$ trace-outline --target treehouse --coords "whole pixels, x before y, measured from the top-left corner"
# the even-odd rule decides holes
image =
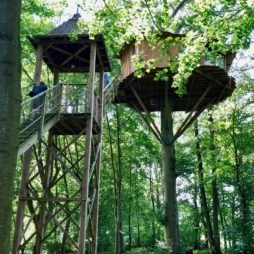
[[[91,40],[89,39],[88,32],[85,32],[76,38],[71,39],[72,33],[74,37],[74,33],[78,30],[78,21],[81,16],[77,13],[70,19],[59,26],[55,28],[46,35],[40,35],[29,37],[30,40],[35,49],[37,49],[39,45],[43,45],[43,60],[52,71],[57,71],[61,73],[66,73],[89,72],[90,57],[91,45]],[[103,37],[99,34],[95,39],[97,45],[96,64],[96,71],[99,72],[102,65],[105,72],[109,72],[111,70],[107,53]]]
[[[99,80],[95,73],[103,71],[107,72],[111,70],[105,44],[102,35],[96,36],[94,40],[89,39],[88,32],[85,32],[79,35],[75,39],[71,37],[78,29],[78,21],[81,15],[77,13],[72,18],[55,28],[46,35],[35,35],[37,36],[28,37],[36,51],[36,59],[37,77],[41,70],[42,60],[54,74],[54,85],[47,84],[51,87],[45,95],[41,94],[41,97],[46,96],[45,114],[43,118],[45,122],[50,122],[50,124],[45,124],[46,131],[50,129],[56,134],[64,134],[68,135],[80,133],[86,123],[86,118],[90,116],[90,110],[88,107],[88,97],[87,80],[85,76],[91,75],[91,53],[92,43],[96,43],[95,67],[93,71],[93,79],[95,90],[98,91],[99,87]],[[62,73],[84,73],[84,84],[59,84],[59,76]],[[94,132],[98,132],[98,108],[100,105],[98,92],[95,92],[93,101],[94,113]],[[26,129],[21,138],[21,142],[27,139],[37,126],[39,120],[35,119],[34,124],[32,123],[31,131]],[[22,124],[27,125],[27,120],[31,118],[27,113],[30,106],[30,102],[23,106],[25,112],[22,119]],[[57,112],[61,120],[60,121],[55,117]],[[42,116],[37,115],[38,119]],[[59,108],[59,112],[55,111]]]
[[[162,47],[159,45],[154,48],[150,46],[146,38],[140,42],[133,42],[123,48],[120,53],[120,57],[122,69],[123,80],[119,87],[118,93],[115,102],[118,103],[125,103],[129,106],[144,111],[144,107],[138,102],[139,98],[149,112],[160,111],[162,98],[164,94],[163,84],[166,82],[159,80],[155,81],[156,71],[168,68],[168,62],[179,54],[180,40],[184,35],[165,33],[162,37],[163,40],[167,40],[169,45],[167,49],[163,51]],[[235,87],[235,83],[233,79],[227,75],[235,55],[229,52],[225,55],[221,55],[214,60],[212,60],[207,56],[202,57],[198,66],[193,72],[187,83],[187,93],[181,97],[177,95],[174,89],[170,87],[169,92],[173,102],[173,111],[183,111],[188,112],[192,110],[204,109],[210,105],[218,103],[231,95]],[[151,58],[153,62],[153,67],[151,71],[140,78],[138,78],[134,75],[135,71],[135,61],[141,60],[145,63]],[[168,83],[172,85],[174,73],[167,71]],[[138,97],[133,93],[133,89]],[[203,97],[201,96],[206,93]]]
[[[75,253],[85,254],[88,243],[93,254],[97,253],[97,243],[99,200],[99,183],[101,164],[102,125],[104,106],[112,102],[110,86],[104,89],[104,71],[111,71],[103,38],[100,34],[91,41],[86,32],[80,35],[75,39],[71,39],[72,31],[78,28],[77,22],[81,15],[75,14],[71,19],[54,29],[46,35],[33,36],[29,39],[36,50],[36,61],[34,75],[35,89],[40,86],[42,67],[43,60],[54,75],[53,85],[48,83],[48,89],[33,96],[22,103],[21,112],[20,141],[18,154],[23,156],[23,172],[20,189],[20,193],[13,242],[13,254],[22,253],[28,253],[27,249],[34,243],[34,253],[43,253],[43,247],[46,241],[57,241],[52,235],[64,234],[67,238],[70,245]],[[78,84],[63,84],[58,81],[63,73],[82,73],[83,80]],[[66,221],[72,221],[72,226],[76,229],[72,232],[66,232]],[[40,158],[40,163],[31,163],[33,153]],[[60,192],[56,191],[60,186],[64,186],[64,180],[66,189]],[[79,153],[76,149],[79,145],[85,143]],[[58,218],[60,212],[65,220]],[[70,249],[61,251],[66,254]],[[48,208],[54,206],[54,212]],[[54,230],[49,232],[49,227]]]

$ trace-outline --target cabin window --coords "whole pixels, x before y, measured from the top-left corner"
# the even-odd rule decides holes
[[[132,46],[131,50],[131,54],[134,55],[136,54],[136,49],[135,45],[133,46]]]

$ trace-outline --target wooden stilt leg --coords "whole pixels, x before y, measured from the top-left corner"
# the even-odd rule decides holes
[[[85,254],[86,227],[88,224],[88,216],[87,216],[89,200],[88,201],[89,181],[89,174],[91,158],[92,136],[93,121],[94,93],[94,84],[96,61],[96,43],[92,42],[91,48],[90,61],[89,79],[88,86],[88,111],[92,115],[87,119],[86,132],[86,137],[85,166],[83,174],[81,193],[81,208],[80,221],[79,244],[79,254]]]
[[[27,185],[29,177],[29,169],[31,161],[32,155],[32,148],[30,148],[24,155],[23,164],[23,168],[21,184],[20,190],[19,197],[18,209],[16,219],[14,236],[13,243],[12,254],[17,254],[18,252],[21,241],[21,237],[23,224],[24,217],[25,207],[26,202],[25,199],[27,196],[28,188],[27,190]]]
[[[18,210],[15,225],[15,230],[13,244],[12,252],[13,254],[17,254],[20,244],[21,238],[22,228],[24,217],[25,203],[25,199],[27,196],[28,191],[27,186],[28,181],[29,177],[29,169],[31,161],[32,155],[32,148],[31,148],[26,151],[24,155],[23,168],[21,185],[20,190],[19,199]],[[42,65],[43,50],[43,46],[42,45],[38,45],[36,55],[36,64],[34,74],[34,81],[35,83],[39,83],[40,81]]]
[[[44,191],[44,196],[42,196],[46,199],[48,197],[49,189],[49,185],[50,167],[50,163],[48,163],[52,160],[52,156],[53,156],[51,151],[53,147],[52,148],[53,136],[51,132],[49,134],[48,141],[47,156],[45,168],[45,171],[43,175],[42,183]],[[39,225],[36,237],[35,253],[37,254],[41,254],[42,252],[42,240],[44,237],[44,233],[46,225],[45,223],[46,215],[46,209],[42,206],[40,207],[39,218]],[[47,206],[47,204],[45,201],[45,206]]]
[[[95,196],[94,205],[92,213],[92,226],[93,230],[92,247],[92,254],[97,254],[98,231],[99,201],[100,180],[101,157],[102,149],[103,148],[100,148],[100,150],[97,161],[96,165],[95,178],[95,189],[96,193]],[[102,140],[102,129],[103,115],[104,107],[103,109],[104,101],[103,95],[104,81],[104,76],[103,71],[101,71],[100,76],[100,86],[99,91],[100,103],[99,112],[98,123],[100,128],[100,132],[98,138],[98,144],[101,144]]]

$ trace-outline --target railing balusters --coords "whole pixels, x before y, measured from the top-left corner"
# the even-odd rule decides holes
[[[47,114],[52,114],[52,118],[55,114],[60,119],[61,113],[88,113],[88,93],[87,88],[83,85],[68,85],[58,84],[43,92],[25,101],[21,105],[21,125],[20,134],[27,137],[32,134],[31,131],[35,132],[37,131],[40,137],[43,135],[46,122],[46,118]],[[108,86],[104,88],[104,111],[109,104],[110,104],[115,96],[120,79],[121,78],[117,78],[113,79]],[[98,115],[100,104],[99,99],[95,91],[94,110],[94,119],[98,122]]]

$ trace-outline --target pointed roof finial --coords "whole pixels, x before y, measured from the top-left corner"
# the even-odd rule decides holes
[[[80,4],[77,3],[77,13],[75,14],[79,14]]]

